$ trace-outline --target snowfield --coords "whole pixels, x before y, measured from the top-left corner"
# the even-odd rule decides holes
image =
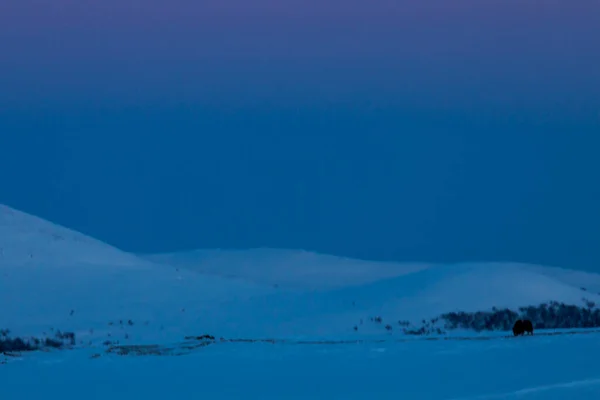
[[[284,398],[529,399],[600,398],[600,367],[594,362],[600,347],[600,334],[591,329],[537,330],[533,337],[510,338],[510,329],[475,331],[461,327],[449,329],[441,315],[454,312],[472,313],[508,309],[519,314],[521,307],[541,307],[540,315],[556,318],[553,306],[569,312],[582,310],[592,322],[600,300],[600,274],[544,266],[510,263],[471,263],[447,265],[363,261],[293,250],[201,250],[174,254],[136,255],[0,204],[0,329],[9,329],[13,336],[51,337],[57,331],[76,333],[76,345],[71,349],[0,355],[0,386],[3,400],[48,397],[65,399],[186,398]],[[110,349],[154,345],[157,353],[166,354],[168,346],[181,350],[182,356],[117,354]],[[216,335],[216,340],[195,346],[189,336]],[[425,323],[432,332],[416,335],[409,332]],[[582,323],[582,316],[574,315],[572,323]]]
[[[140,259],[134,256],[92,238],[33,216],[21,212],[0,204],[0,262],[2,267],[15,266],[32,266],[44,264],[51,268],[68,265],[81,264],[110,265],[123,265],[133,267],[140,264]]]
[[[429,268],[432,264],[379,262],[359,260],[320,254],[299,250],[273,249],[263,248],[246,250],[199,250],[167,254],[141,255],[141,257],[156,263],[170,265],[208,275],[212,275],[236,279],[243,279],[288,289],[330,289],[373,282],[380,279],[396,277]]]
[[[418,341],[403,343],[378,343],[335,345],[230,344],[209,346],[186,356],[163,356],[131,357],[107,354],[91,359],[92,351],[85,350],[27,355],[23,359],[0,366],[0,384],[2,388],[2,399],[11,400],[46,398],[59,398],[63,400],[180,399],[365,399],[464,400],[505,399],[544,400],[594,400],[600,398],[600,366],[595,360],[600,348],[600,335],[545,336],[483,341]]]

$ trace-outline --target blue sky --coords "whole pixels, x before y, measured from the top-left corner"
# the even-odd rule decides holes
[[[350,2],[344,13],[310,2],[284,8],[266,0],[252,13],[238,13],[179,0],[177,9],[154,0],[144,13],[133,13],[127,7],[90,11],[69,2],[38,3],[37,14],[24,13],[32,1],[9,1],[0,29],[0,51],[0,202],[72,227],[128,250],[152,252],[208,247],[246,247],[263,246],[301,248],[362,258],[430,261],[511,260],[600,269],[600,157],[600,31],[596,19],[600,6],[590,2],[573,7],[551,2],[546,6],[461,2],[453,9],[435,1],[399,11],[383,0],[369,3]],[[195,13],[206,20],[203,25],[188,16]],[[53,10],[56,18],[42,18]]]

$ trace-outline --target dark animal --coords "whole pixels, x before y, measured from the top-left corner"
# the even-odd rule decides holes
[[[529,320],[523,320],[523,326],[524,332],[526,332],[531,335],[533,335],[533,326],[531,321]]]
[[[523,321],[519,319],[519,320],[516,321],[513,326],[513,332],[514,336],[518,336],[524,334],[524,326]]]
[[[524,335],[526,332],[529,334],[533,335],[533,326],[531,321],[529,320],[522,320],[518,319],[515,323],[513,327],[513,332],[514,336]]]

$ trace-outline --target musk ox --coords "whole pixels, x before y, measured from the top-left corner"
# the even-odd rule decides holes
[[[533,333],[533,326],[531,321],[529,320],[522,320],[518,319],[515,323],[513,327],[513,332],[514,336],[524,335],[527,331],[527,333],[532,335]]]
[[[531,321],[529,320],[523,320],[523,326],[524,332],[529,333],[527,334],[533,335],[533,325]]]
[[[512,329],[514,336],[518,336],[523,334],[524,332],[523,321],[519,319],[514,324]]]

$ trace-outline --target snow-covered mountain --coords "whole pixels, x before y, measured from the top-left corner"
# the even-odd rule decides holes
[[[524,264],[488,263],[448,265],[383,263],[349,259],[300,251],[259,249],[243,251],[204,250],[196,252],[139,257],[38,218],[0,206],[0,303],[4,305],[0,326],[25,334],[38,334],[54,329],[74,331],[82,341],[116,340],[127,342],[165,341],[207,332],[223,336],[266,336],[293,337],[400,334],[399,321],[408,321],[416,326],[424,319],[433,319],[444,313],[458,311],[490,311],[495,307],[516,310],[524,306],[535,306],[553,301],[587,308],[591,301],[600,305],[600,297],[594,290],[600,280],[600,275]],[[387,324],[394,325],[390,331],[382,329]],[[371,318],[380,318],[380,322],[372,323]]]

